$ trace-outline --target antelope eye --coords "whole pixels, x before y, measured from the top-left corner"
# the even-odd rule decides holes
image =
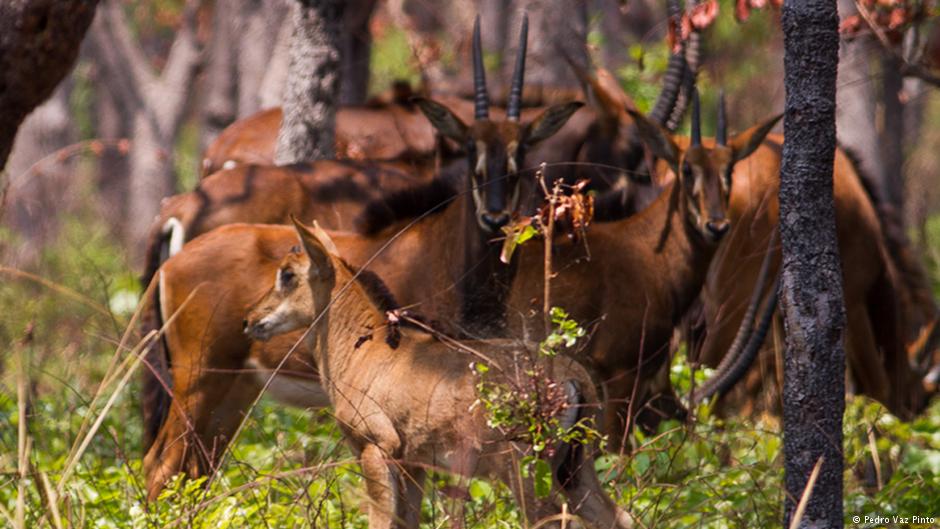
[[[684,163],[682,168],[683,176],[686,178],[691,178],[693,174],[692,168],[690,164],[686,163]]]
[[[295,277],[294,272],[289,268],[285,268],[280,270],[280,281],[282,285],[288,285],[292,283]]]

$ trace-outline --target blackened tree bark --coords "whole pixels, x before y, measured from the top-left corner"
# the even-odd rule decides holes
[[[294,28],[290,52],[290,63],[283,105],[284,116],[278,138],[275,162],[281,165],[322,158],[331,158],[335,156],[335,118],[340,86],[340,33],[344,4],[343,0],[298,0],[294,13]]]
[[[31,111],[50,96],[55,88],[71,69],[77,57],[81,42],[94,16],[97,0],[7,0],[0,3],[0,170],[4,167],[13,145],[18,126]]]
[[[343,30],[341,36],[341,72],[340,105],[361,105],[366,101],[369,86],[372,38],[369,26],[370,20],[376,5],[376,0],[358,0],[348,4],[344,10],[343,23]]]
[[[842,487],[843,483],[842,422],[844,407],[844,351],[842,343],[845,321],[841,272],[835,227],[832,177],[835,146],[835,103],[839,40],[836,0],[785,0],[782,15],[785,49],[785,76],[786,102],[784,128],[785,132],[779,201],[782,250],[781,306],[783,310],[786,334],[784,385],[785,526],[789,526],[813,468],[821,457],[824,461],[799,527],[843,527]]]

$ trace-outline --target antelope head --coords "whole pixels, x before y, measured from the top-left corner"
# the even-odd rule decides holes
[[[337,252],[332,240],[316,223],[310,228],[303,226],[299,221],[291,217],[300,238],[302,250],[295,248],[283,258],[279,264],[274,285],[260,300],[250,307],[243,324],[244,332],[254,339],[265,341],[276,335],[308,327],[329,301],[335,281],[335,271],[333,259]]]
[[[528,20],[524,17],[506,113],[506,120],[494,121],[489,118],[489,104],[481,46],[479,15],[474,24],[473,42],[474,96],[475,118],[472,124],[466,124],[444,105],[428,99],[420,98],[414,99],[417,105],[440,134],[464,146],[468,159],[471,176],[470,183],[478,223],[485,232],[496,232],[507,223],[519,206],[521,180],[519,174],[527,149],[554,135],[583,103],[571,102],[550,107],[528,124],[520,123],[521,103],[525,66]]]
[[[761,143],[783,114],[777,115],[728,139],[724,98],[723,93],[719,98],[716,136],[713,146],[705,146],[702,141],[701,132],[699,94],[696,88],[692,91],[692,117],[691,136],[688,148],[680,148],[674,138],[660,126],[645,116],[635,111],[628,110],[637,124],[640,136],[654,154],[668,163],[678,180],[674,193],[679,205],[685,216],[684,220],[707,242],[717,243],[730,228],[730,221],[727,216],[732,184],[732,174],[735,163],[749,156]]]

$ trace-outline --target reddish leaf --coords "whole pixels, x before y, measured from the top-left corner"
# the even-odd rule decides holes
[[[894,30],[904,25],[910,21],[910,11],[903,7],[900,7],[892,10],[889,17],[888,28]]]
[[[706,28],[713,23],[719,12],[719,6],[717,0],[708,0],[693,7],[689,17],[693,28],[701,30]]]
[[[683,42],[687,41],[692,31],[692,24],[689,15],[685,14],[687,15],[683,15],[680,24],[680,37]]]
[[[853,36],[861,30],[863,25],[863,19],[858,15],[851,15],[842,20],[839,29],[840,34],[847,36]]]
[[[763,9],[767,4],[767,0],[750,0],[750,6],[755,9]]]
[[[750,7],[749,0],[736,0],[735,9],[735,17],[737,21],[742,22],[746,21],[749,17],[750,13]]]

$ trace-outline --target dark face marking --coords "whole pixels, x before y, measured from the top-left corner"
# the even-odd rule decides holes
[[[519,202],[521,180],[518,171],[522,166],[524,158],[522,143],[524,129],[516,122],[495,122],[485,120],[475,122],[471,129],[471,138],[468,142],[468,160],[471,165],[471,186],[478,223],[486,232],[496,232],[509,221]]]
[[[690,146],[680,161],[680,179],[685,190],[686,204],[689,220],[706,240],[713,243],[718,242],[728,230],[730,222],[727,218],[731,188],[730,174],[733,169],[733,154],[729,147],[719,146],[709,149],[699,146]]]

